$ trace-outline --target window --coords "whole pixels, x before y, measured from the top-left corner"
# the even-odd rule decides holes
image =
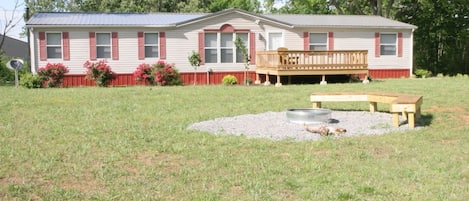
[[[268,33],[268,50],[277,50],[277,48],[285,46],[283,44],[283,34],[280,32],[271,32],[273,33]]]
[[[218,58],[217,50],[217,33],[206,33],[205,36],[205,62],[208,63],[217,63],[217,56]]]
[[[96,42],[97,58],[111,58],[111,34],[109,33],[96,33]]]
[[[48,58],[50,59],[55,58],[62,58],[62,37],[61,33],[47,33],[46,36],[47,57]]]
[[[310,33],[309,38],[309,49],[312,50],[328,50],[327,43],[328,38],[327,33]]]
[[[247,49],[247,50],[249,49],[248,40],[248,33],[237,33],[236,35],[243,41],[245,46]],[[237,47],[236,52],[236,63],[244,63],[244,59],[240,48],[239,50]],[[249,50],[248,53],[249,55]]]
[[[248,33],[204,33],[204,39],[205,63],[235,63],[233,62],[242,63],[243,61],[243,57],[240,50],[237,49],[234,42],[237,36],[238,36],[244,41],[247,48],[250,48],[247,46],[248,42]]]
[[[397,38],[396,34],[380,34],[380,54],[383,55],[396,55],[396,40]]]
[[[233,63],[233,52],[234,42],[233,33],[221,33],[221,46],[220,44],[221,52],[221,63]]]
[[[144,36],[144,41],[145,57],[148,58],[155,58],[159,57],[159,40],[158,42],[159,34],[157,33],[145,33]]]

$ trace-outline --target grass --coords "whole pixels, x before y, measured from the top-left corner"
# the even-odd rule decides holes
[[[466,200],[469,196],[469,97],[468,89],[469,79],[462,78],[414,79],[377,80],[367,85],[360,84],[296,85],[279,87],[207,86],[163,87],[84,88],[41,89],[33,90],[2,86],[0,90],[2,97],[0,101],[0,200]],[[378,91],[420,94],[424,96],[423,113],[423,123],[427,125],[426,129],[376,136],[368,136],[304,142],[274,141],[233,136],[214,136],[210,134],[186,129],[191,123],[222,117],[282,110],[299,107],[310,107],[309,94],[315,91]],[[367,110],[367,103],[323,103],[324,107],[340,110]]]

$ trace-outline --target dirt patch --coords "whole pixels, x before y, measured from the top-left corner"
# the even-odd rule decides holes
[[[469,124],[469,110],[468,112],[465,108],[459,107],[441,107],[434,105],[429,109],[425,111],[430,113],[435,112],[447,112],[454,113],[454,114],[451,118],[452,121],[455,121],[463,125],[460,127],[464,127]]]
[[[425,112],[457,112],[462,113],[466,110],[464,108],[458,107],[442,107],[434,105],[429,109],[425,110]]]
[[[75,177],[71,176],[66,178],[65,180],[61,182],[60,186],[65,189],[72,190],[76,190],[85,193],[96,192],[105,193],[109,191],[106,187],[104,182],[98,179],[92,171],[98,168],[100,168],[98,163],[94,164],[92,168],[88,170],[79,177]]]

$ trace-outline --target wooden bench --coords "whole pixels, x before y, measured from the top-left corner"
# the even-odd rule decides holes
[[[389,110],[392,115],[392,122],[395,127],[399,127],[399,114],[402,114],[405,119],[407,119],[410,128],[415,128],[415,119],[420,118],[421,114],[421,105],[423,102],[423,97],[418,95],[398,94],[390,93],[368,92],[325,92],[323,93],[315,93],[311,94],[310,99],[312,103],[312,108],[320,108],[322,102],[341,102],[360,101],[364,101],[369,102],[370,113],[377,111],[377,103],[382,103],[389,104],[390,108]]]

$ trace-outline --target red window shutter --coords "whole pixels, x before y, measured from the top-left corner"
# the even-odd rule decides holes
[[[332,51],[333,49],[334,51],[334,34],[333,32],[329,32],[328,35],[328,50]]]
[[[160,45],[160,59],[166,59],[166,41],[165,32],[161,32],[159,33]]]
[[[119,60],[119,53],[118,36],[118,32],[112,32],[112,37],[111,35],[112,39],[111,38],[112,42],[112,59],[115,60]]]
[[[145,58],[144,49],[144,33],[142,32],[138,32],[138,58],[139,60],[143,60]]]
[[[63,47],[63,59],[67,61],[71,60],[70,59],[70,53],[69,36],[69,32],[64,32],[62,33]]]
[[[250,42],[249,46],[250,54],[249,52],[250,56],[250,64],[255,64],[256,56],[256,45],[255,34],[254,32],[250,32],[250,36],[249,41]]]
[[[46,42],[45,37],[45,32],[39,32],[39,56],[41,61],[43,61],[47,60]]]
[[[403,55],[403,43],[402,32],[399,32],[398,35],[397,51],[398,57],[402,57]]]
[[[96,36],[95,32],[89,32],[90,48],[89,46],[90,50],[90,60],[96,60],[97,56],[96,51]]]
[[[205,60],[204,55],[205,51],[204,53],[204,34],[203,32],[199,32],[198,35],[198,51],[202,61],[201,62],[200,64],[203,65]]]
[[[309,32],[304,32],[304,38],[303,36],[304,40],[304,50],[310,50],[309,45]]]
[[[377,32],[375,34],[375,57],[380,57],[380,34],[381,33]]]

